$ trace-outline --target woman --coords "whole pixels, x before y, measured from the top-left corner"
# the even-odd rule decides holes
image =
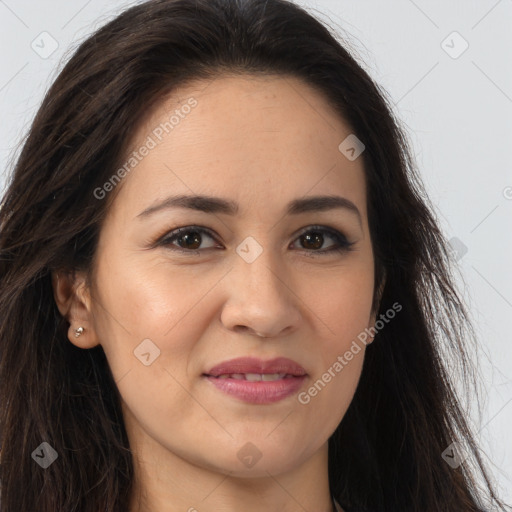
[[[506,510],[494,491],[454,391],[444,355],[456,356],[464,382],[473,377],[465,343],[471,341],[472,331],[452,282],[447,244],[433,217],[406,142],[381,91],[329,31],[301,8],[282,0],[151,0],[127,10],[83,42],[51,87],[35,119],[12,176],[0,210],[1,476],[1,511],[234,511],[478,511],[494,503]],[[488,503],[477,485],[475,468],[486,479]]]

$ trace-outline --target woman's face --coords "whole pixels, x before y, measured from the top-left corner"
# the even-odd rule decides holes
[[[342,419],[354,395],[362,367],[365,346],[356,337],[373,323],[371,312],[374,279],[372,247],[368,228],[363,160],[338,147],[352,133],[317,92],[292,77],[221,77],[185,86],[152,111],[135,133],[132,149],[138,153],[131,162],[100,233],[84,335],[71,341],[84,347],[101,343],[121,394],[126,425],[132,447],[148,446],[202,467],[236,475],[260,476],[288,471],[320,452]],[[218,371],[230,377],[208,377],[213,366],[241,357],[257,358],[256,366],[227,366]],[[265,361],[286,357],[304,370],[301,378],[290,366],[265,367]],[[343,197],[340,207],[308,200],[317,196]],[[173,196],[209,196],[213,203],[191,199],[172,204]],[[343,251],[344,239],[353,245]],[[267,373],[295,373],[287,377]]]

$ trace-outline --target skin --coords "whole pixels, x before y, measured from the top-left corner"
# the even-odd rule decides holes
[[[357,335],[376,321],[371,311],[374,262],[367,217],[366,194],[362,157],[350,162],[337,147],[352,131],[316,91],[296,78],[273,76],[221,76],[210,82],[192,82],[161,101],[139,124],[131,146],[138,149],[156,127],[193,96],[199,103],[123,180],[101,230],[89,288],[84,272],[53,274],[55,298],[60,311],[70,322],[69,341],[85,350],[101,343],[122,397],[124,419],[134,457],[136,481],[130,512],[225,511],[331,511],[327,465],[327,441],[342,419],[352,399],[361,374],[365,346],[308,404],[300,404],[296,394],[271,405],[249,404],[220,392],[201,376],[215,364],[238,356],[289,357],[303,366],[309,375],[300,391],[306,390],[350,348]],[[205,194],[239,202],[239,211],[235,216],[173,208],[140,219],[139,212],[173,194]],[[336,194],[356,204],[362,220],[345,208],[286,216],[283,208],[289,201],[306,196]],[[171,249],[188,247],[181,238],[156,247],[151,244],[180,226],[209,227],[215,238],[203,233],[188,255]],[[314,224],[334,228],[354,244],[348,252],[317,253],[336,245],[336,240],[324,233],[318,249],[301,234]],[[160,355],[147,367],[133,354],[138,345],[148,337],[160,349]],[[247,236],[252,236],[264,251],[250,264],[235,250]],[[236,454],[250,441],[262,456],[251,468],[243,464]],[[78,325],[85,329],[80,338],[73,335]]]

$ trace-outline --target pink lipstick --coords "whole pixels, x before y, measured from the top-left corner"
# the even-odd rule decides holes
[[[293,360],[282,357],[266,361],[255,358],[243,357],[223,362],[213,367],[202,375],[218,389],[227,394],[246,402],[256,404],[265,404],[277,402],[295,393],[299,390],[307,376],[305,369]]]

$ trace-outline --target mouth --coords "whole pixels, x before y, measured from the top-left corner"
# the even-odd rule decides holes
[[[281,379],[288,376],[294,377],[298,377],[306,375],[305,369],[298,363],[288,358],[280,357],[269,360],[264,360],[252,357],[239,357],[216,365],[209,369],[205,374],[212,377],[233,378],[240,380],[244,379],[253,381],[264,380],[274,380]]]
[[[207,375],[202,377],[212,385],[216,390],[221,391],[223,395],[245,403],[262,405],[276,403],[297,394],[302,386],[306,376],[298,376],[277,374],[277,377],[271,374],[261,375],[256,375],[257,380],[250,380],[252,374],[241,375],[234,374],[238,376],[228,375],[216,377]],[[262,377],[267,378],[271,380],[263,380]]]
[[[297,378],[298,376],[290,374],[282,373],[263,374],[253,373],[237,373],[227,374],[228,373],[215,376],[213,375],[203,374],[204,376],[213,378],[218,379],[223,379],[244,380],[252,382],[256,382],[263,381],[268,382],[280,380],[282,379]]]
[[[224,394],[239,401],[252,404],[269,404],[281,401],[298,392],[307,377],[305,369],[296,362],[286,358],[278,358],[268,361],[252,358],[238,358],[216,365],[207,372],[202,374],[203,378]]]

